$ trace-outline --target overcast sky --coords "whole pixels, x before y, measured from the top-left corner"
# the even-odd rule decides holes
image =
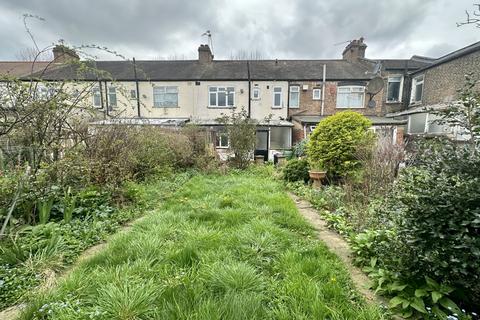
[[[475,0],[248,0],[127,0],[81,0],[77,1],[49,0],[2,0],[0,4],[0,60],[14,60],[20,50],[33,45],[23,26],[22,14],[27,13],[44,17],[45,21],[29,20],[29,25],[40,47],[45,47],[61,39],[71,45],[96,44],[118,51],[128,58],[147,59],[167,58],[173,56],[196,59],[198,45],[207,39],[200,35],[208,29],[212,32],[215,57],[219,59],[228,59],[242,50],[248,52],[259,51],[263,58],[339,58],[346,43],[340,43],[363,36],[368,46],[366,56],[372,58],[406,58],[415,54],[436,57],[480,40],[480,29],[472,25],[456,28],[456,22],[465,20],[465,10],[473,10]],[[113,57],[101,54],[102,59],[113,59]]]

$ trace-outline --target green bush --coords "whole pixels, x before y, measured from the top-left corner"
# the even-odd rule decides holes
[[[326,170],[329,177],[338,178],[352,174],[359,169],[360,163],[355,156],[356,149],[374,136],[368,130],[372,124],[367,118],[356,112],[350,111],[344,111],[328,117],[320,122],[310,136],[307,148],[307,153],[311,167],[320,167]]]
[[[289,161],[288,160],[287,164],[283,170],[283,179],[290,182],[301,181],[307,182],[309,179],[309,166],[307,160],[303,159],[293,159]]]
[[[378,257],[386,262],[388,268],[400,274],[403,278],[413,280],[420,279],[427,275],[436,280],[440,280],[456,289],[452,294],[458,301],[462,301],[467,308],[480,305],[480,238],[480,176],[480,157],[478,153],[472,154],[470,149],[453,145],[447,145],[442,149],[432,149],[419,159],[417,167],[408,168],[403,171],[394,192],[382,210],[386,211],[396,220],[397,238],[389,244],[393,253]]]

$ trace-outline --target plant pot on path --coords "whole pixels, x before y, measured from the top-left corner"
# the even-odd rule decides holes
[[[310,178],[313,182],[313,187],[317,189],[321,187],[322,185],[323,180],[326,178],[326,174],[327,172],[323,170],[309,170],[309,176]]]

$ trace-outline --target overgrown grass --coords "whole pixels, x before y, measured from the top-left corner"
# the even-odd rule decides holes
[[[382,319],[384,315],[375,307],[366,305],[353,288],[347,272],[342,263],[317,240],[312,229],[298,213],[293,202],[286,196],[280,183],[257,171],[219,176],[196,176],[188,182],[153,213],[134,225],[130,232],[119,234],[109,243],[107,249],[77,267],[55,290],[44,295],[33,297],[21,319],[297,319]]]

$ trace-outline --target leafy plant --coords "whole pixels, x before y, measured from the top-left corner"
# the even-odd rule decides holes
[[[76,196],[72,195],[70,187],[65,193],[65,195],[63,199],[63,219],[65,223],[69,223],[71,222],[76,205]]]
[[[50,218],[50,215],[53,207],[54,201],[55,200],[53,197],[49,197],[49,198],[37,201],[38,215],[40,225],[41,224],[46,224]]]
[[[352,174],[360,168],[360,162],[356,159],[355,154],[356,148],[367,140],[372,138],[372,134],[367,130],[371,127],[371,123],[367,118],[356,112],[350,111],[344,111],[328,117],[320,122],[310,136],[307,148],[307,154],[311,166],[319,166],[325,169],[330,177],[339,178]]]
[[[290,182],[298,181],[302,181],[307,182],[309,179],[309,165],[307,159],[293,159],[288,161],[286,165],[283,170],[283,179]]]

